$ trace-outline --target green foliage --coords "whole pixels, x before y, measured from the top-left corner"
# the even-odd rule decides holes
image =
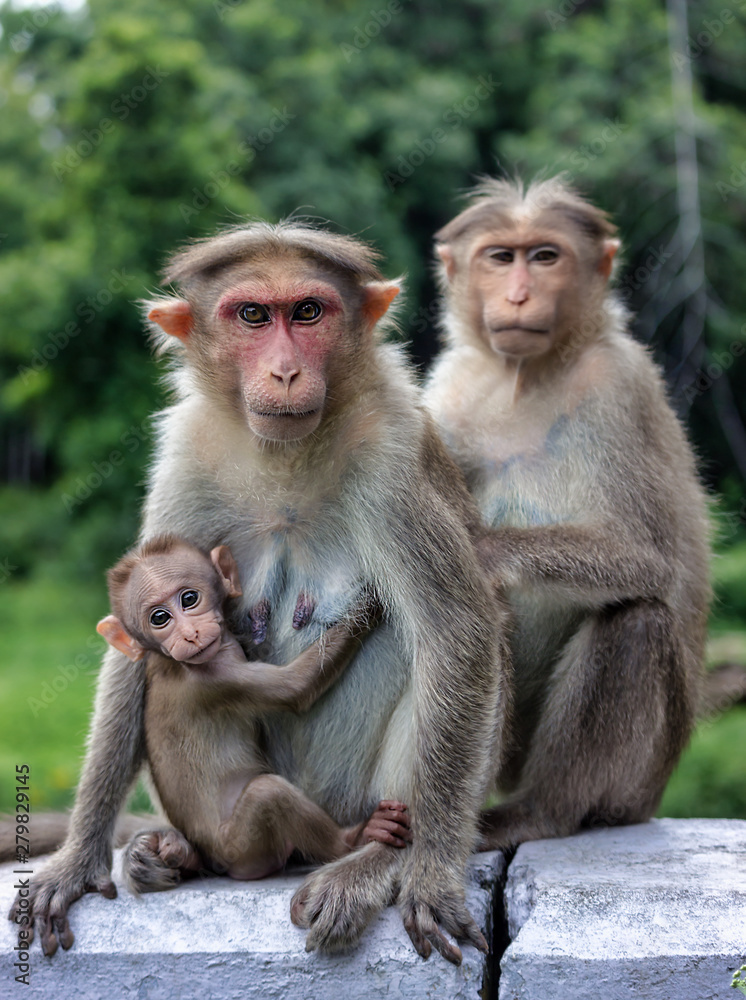
[[[213,4],[135,1],[123,9],[109,0],[93,0],[81,10],[0,8],[0,100],[4,106],[0,146],[0,308],[9,321],[0,352],[0,430],[13,448],[33,457],[34,471],[10,469],[11,477],[36,484],[19,532],[27,540],[39,525],[42,541],[55,529],[57,562],[82,575],[98,569],[131,539],[150,442],[130,453],[100,485],[90,488],[130,427],[139,427],[165,400],[146,350],[135,301],[153,288],[166,253],[179,243],[249,214],[275,218],[297,210],[330,219],[345,231],[362,232],[385,250],[388,273],[407,272],[409,289],[402,327],[419,361],[435,350],[435,294],[428,266],[432,233],[454,212],[456,196],[479,172],[565,170],[621,220],[629,274],[648,274],[621,284],[636,309],[652,294],[650,252],[664,247],[676,224],[676,174],[666,13],[658,0],[549,6],[510,0],[496,8],[485,0],[427,4],[395,0],[371,10],[337,0],[287,0],[280,9],[265,0],[215,0]],[[742,336],[737,317],[746,311],[743,282],[746,183],[729,178],[742,159],[744,73],[738,55],[744,27],[739,18],[688,59],[695,74],[700,179],[712,299],[703,364],[718,357],[735,384],[744,374],[745,359],[730,349]],[[694,399],[693,426],[712,483],[726,486],[733,478],[732,443],[719,426],[726,382],[703,373]],[[21,547],[10,530],[1,540],[23,568],[51,558],[49,544]],[[680,344],[663,322],[656,350],[678,379]],[[712,0],[690,5],[692,28],[722,13]]]
[[[733,546],[716,556],[714,563],[714,573],[717,597],[714,611],[719,622],[737,625],[746,621],[746,540]]]
[[[0,811],[8,810],[14,800],[13,784],[16,764],[29,764],[31,777],[30,793],[32,809],[67,807],[77,780],[88,723],[96,673],[105,644],[94,631],[95,623],[107,609],[103,580],[98,587],[67,586],[44,578],[23,583],[5,583],[0,608],[0,625],[4,638],[4,668],[0,675],[0,729],[6,735],[0,746]]]
[[[419,363],[431,356],[436,346],[436,295],[430,269],[432,235],[458,208],[457,196],[481,173],[563,170],[619,221],[625,249],[618,283],[679,394],[674,402],[687,411],[709,485],[725,495],[720,514],[724,555],[716,562],[721,628],[739,627],[746,615],[743,473],[746,468],[744,409],[746,283],[746,164],[744,18],[740,11],[718,30],[726,11],[713,0],[689,3],[690,41],[685,52],[671,52],[662,0],[556,2],[383,0],[371,8],[343,0],[213,0],[133,0],[124,7],[110,0],[92,0],[78,11],[7,3],[0,8],[0,219],[0,310],[4,320],[0,356],[0,438],[3,443],[0,498],[0,574],[8,599],[3,611],[19,613],[11,641],[26,644],[2,672],[6,705],[17,703],[18,676],[34,692],[84,646],[95,616],[75,617],[92,585],[134,537],[152,440],[149,418],[167,399],[144,341],[137,300],[153,291],[168,250],[247,215],[276,219],[298,209],[365,236],[383,250],[387,275],[406,273],[408,291],[401,327]],[[708,306],[703,338],[691,347],[681,337],[683,292],[660,258],[678,232],[677,153],[671,94],[672,65],[692,68]],[[72,784],[85,721],[89,679],[83,699],[62,692],[27,745],[47,802],[55,801],[54,785]],[[57,752],[61,771],[55,779],[42,759]],[[33,599],[45,610],[43,630],[33,618]]]
[[[746,818],[746,783],[744,779],[744,761],[746,757],[746,706],[737,706],[717,720],[701,722],[694,735],[690,746],[685,752],[666,789],[658,815],[673,817],[725,817]]]

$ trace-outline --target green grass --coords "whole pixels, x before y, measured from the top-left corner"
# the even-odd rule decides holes
[[[106,610],[106,596],[103,588],[68,587],[46,580],[5,583],[0,590],[0,627],[5,638],[0,678],[0,809],[7,811],[14,799],[15,764],[28,764],[31,769],[30,794],[33,808],[56,808],[70,804],[78,776],[93,698],[95,678],[105,644],[95,632],[95,623]]]
[[[674,817],[729,817],[746,818],[746,705],[739,705],[713,721],[702,721],[694,734],[690,746],[683,756],[667,787],[658,815]]]
[[[70,806],[77,783],[92,706],[96,676],[105,644],[95,632],[95,622],[108,611],[103,579],[100,586],[60,585],[56,580],[33,579],[0,584],[0,627],[5,638],[0,676],[0,811],[8,811],[13,806],[15,765],[26,763],[31,767],[31,802],[35,810]],[[700,724],[666,791],[659,815],[746,817],[746,706],[739,706],[714,721]],[[735,629],[733,616],[725,624],[714,624],[710,658],[717,660],[730,658],[746,662],[746,631]],[[137,794],[135,808],[146,808],[147,800],[142,791]]]

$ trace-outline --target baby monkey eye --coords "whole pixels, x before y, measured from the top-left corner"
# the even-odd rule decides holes
[[[149,621],[154,628],[162,628],[168,624],[172,619],[172,615],[164,609],[160,608],[155,610],[150,614]]]
[[[320,317],[322,313],[322,307],[317,301],[310,299],[297,304],[292,316],[293,320],[303,322],[312,322]]]
[[[250,325],[261,325],[269,321],[269,314],[266,308],[258,303],[246,303],[239,308],[238,315],[240,319]]]
[[[194,607],[199,602],[200,596],[199,592],[195,590],[187,590],[181,593],[180,601],[182,609],[188,609]]]

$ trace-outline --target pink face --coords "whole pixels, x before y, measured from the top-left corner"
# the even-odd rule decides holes
[[[259,438],[274,441],[290,441],[304,438],[318,427],[326,406],[330,367],[346,346],[346,319],[340,293],[332,283],[310,277],[305,280],[289,279],[275,273],[270,281],[251,278],[239,281],[222,296],[216,307],[213,328],[219,335],[213,342],[214,359],[218,365],[236,371],[238,378],[238,391],[248,425]]]
[[[221,609],[215,598],[211,564],[188,550],[178,550],[178,557],[145,559],[133,572],[128,588],[128,600],[133,620],[137,620],[141,632],[159,646],[164,654],[178,661],[193,664],[204,663],[215,657],[223,638],[223,619]]]

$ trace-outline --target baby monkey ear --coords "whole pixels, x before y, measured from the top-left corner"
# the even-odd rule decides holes
[[[227,597],[239,597],[243,593],[237,564],[229,548],[225,545],[214,548],[210,553],[210,558],[220,578]]]
[[[110,645],[125,655],[135,663],[144,657],[146,651],[139,642],[132,638],[124,628],[119,619],[112,614],[100,620],[96,627],[96,631],[105,638]]]

